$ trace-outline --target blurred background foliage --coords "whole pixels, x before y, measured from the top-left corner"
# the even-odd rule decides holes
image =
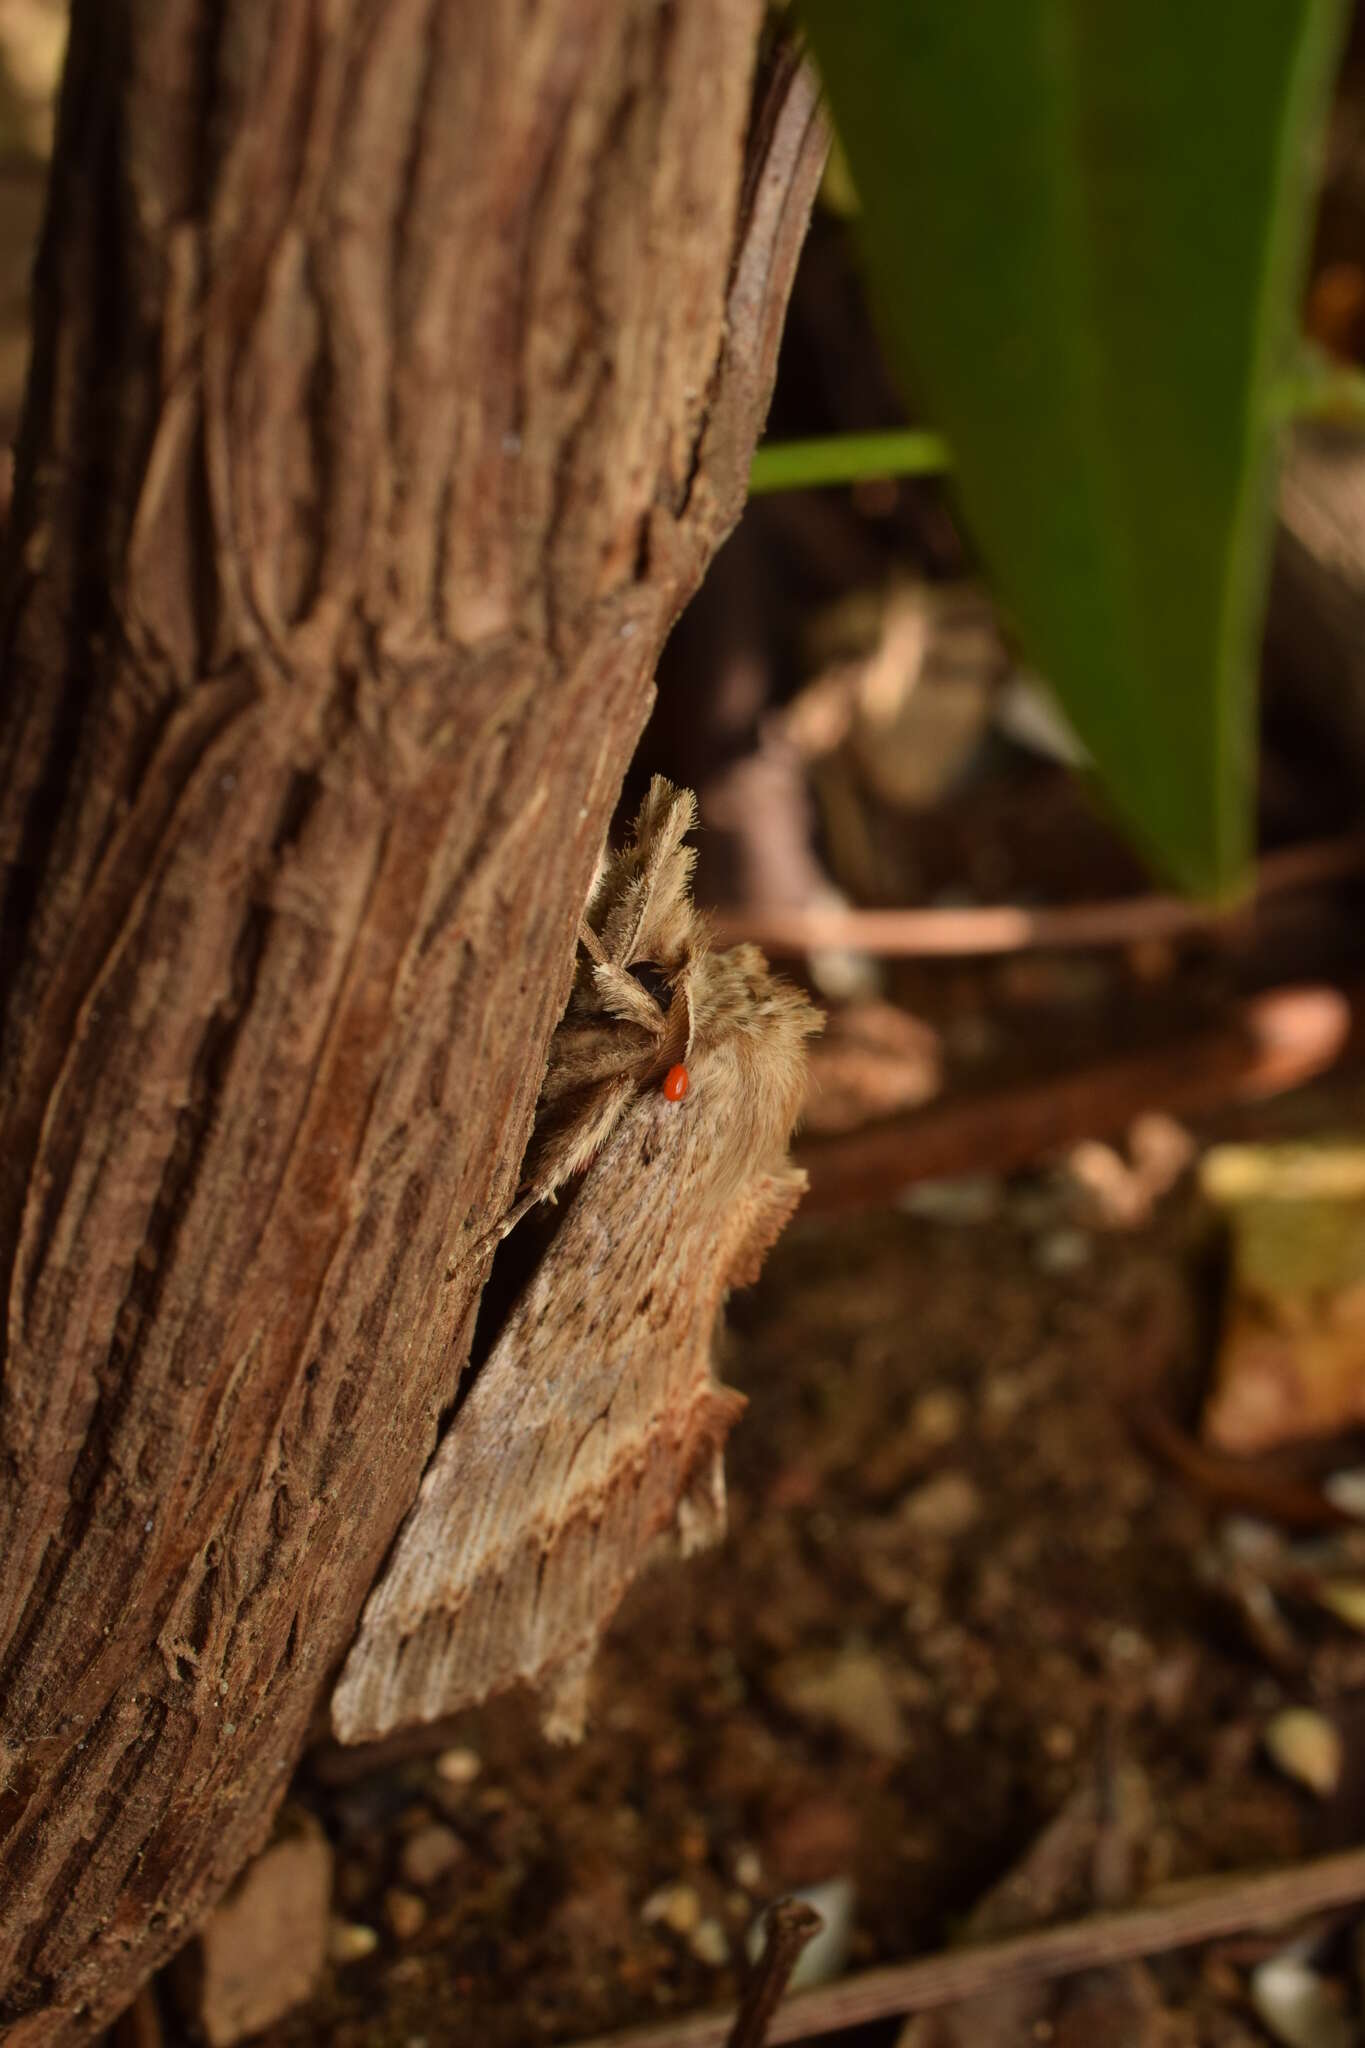
[[[1191,9],[1186,0],[966,0],[951,8],[804,0],[803,9],[844,144],[835,190],[848,208],[850,171],[876,303],[906,390],[950,445],[955,494],[1013,633],[1056,691],[1122,819],[1178,882],[1223,895],[1244,884],[1253,836],[1255,676],[1269,560],[1278,394],[1293,366],[1296,319],[1330,94],[1347,20],[1341,0]]]

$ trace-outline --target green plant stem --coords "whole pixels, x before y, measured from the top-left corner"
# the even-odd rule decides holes
[[[875,477],[941,474],[952,466],[950,452],[943,437],[925,430],[899,430],[835,436],[763,444],[757,449],[751,466],[750,495],[785,490],[848,483]]]
[[[1309,362],[1297,375],[1283,379],[1271,392],[1272,414],[1278,420],[1319,420],[1348,427],[1365,428],[1365,374],[1353,366]]]

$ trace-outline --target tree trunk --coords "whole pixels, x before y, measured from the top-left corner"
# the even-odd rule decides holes
[[[506,1206],[571,968],[575,926],[623,770],[649,706],[659,643],[740,506],[822,148],[810,86],[785,55],[767,65],[751,109],[762,0],[76,0],[36,302],[36,357],[19,449],[5,614],[0,796],[5,974],[0,1029],[0,1243],[8,1294],[0,1417],[0,2018],[25,2045],[85,2037],[172,1951],[265,1835],[306,1730],[455,1395],[481,1278],[463,1255]]]

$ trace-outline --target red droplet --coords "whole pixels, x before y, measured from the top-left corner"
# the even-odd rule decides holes
[[[676,1064],[668,1070],[663,1082],[663,1092],[667,1100],[678,1103],[686,1096],[689,1086],[689,1076],[686,1067],[681,1064]]]

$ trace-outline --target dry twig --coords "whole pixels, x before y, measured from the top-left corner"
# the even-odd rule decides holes
[[[940,909],[863,909],[814,904],[767,908],[758,905],[713,913],[712,922],[724,944],[749,938],[772,955],[789,956],[825,949],[844,949],[888,957],[951,957],[1008,954],[1023,950],[1101,947],[1228,929],[1245,920],[1264,898],[1342,878],[1365,868],[1365,834],[1355,832],[1270,853],[1260,864],[1253,894],[1232,908],[1157,893],[1119,900],[1040,908],[993,906]]]
[[[824,1925],[821,1915],[810,1905],[793,1898],[783,1898],[769,1910],[763,1950],[726,2042],[726,2048],[764,2048],[778,2007],[801,1952]]]
[[[1060,1977],[1194,1946],[1246,1932],[1275,1930],[1309,1915],[1359,1903],[1365,1896],[1365,1849],[1357,1848],[1291,1867],[1199,1882],[1163,1899],[985,1944],[884,1968],[795,1996],[775,2014],[766,2039],[773,2047],[888,2017],[945,2006],[1011,1985]],[[724,2048],[733,2038],[725,2015],[702,2015],[684,2021],[655,2024],[576,2044],[576,2048]]]
[[[1206,1115],[1233,1102],[1263,1099],[1301,1085],[1336,1064],[1352,1038],[1353,1006],[1350,994],[1324,986],[1270,990],[1237,1006],[1227,1021],[1209,1025],[1159,1049],[1103,1059],[1085,1068],[946,1100],[839,1135],[807,1140],[798,1147],[797,1157],[811,1177],[803,1214],[832,1214],[883,1205],[912,1182],[975,1173],[1016,1171],[1086,1138],[1122,1130],[1141,1112],[1158,1107],[1177,1115]]]

